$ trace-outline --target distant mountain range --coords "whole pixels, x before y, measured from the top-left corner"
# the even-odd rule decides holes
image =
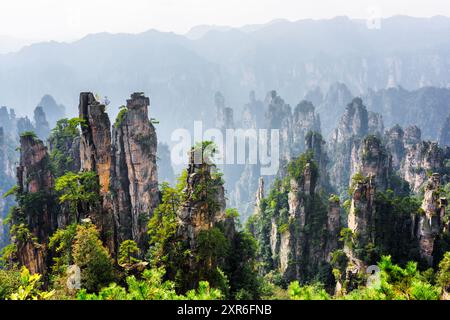
[[[15,108],[18,114],[30,114],[43,95],[50,94],[67,107],[67,113],[75,115],[79,91],[93,91],[112,100],[109,113],[114,114],[130,92],[144,91],[151,99],[150,114],[159,120],[158,130],[161,141],[169,141],[172,128],[192,126],[193,119],[209,119],[216,91],[221,91],[227,100],[227,105],[238,110],[247,102],[249,92],[253,89],[260,98],[273,88],[288,102],[295,105],[316,87],[325,92],[336,82],[344,83],[353,95],[371,95],[369,90],[376,91],[400,86],[408,91],[428,86],[444,88],[450,87],[450,18],[439,16],[431,18],[417,18],[397,16],[381,20],[381,29],[369,29],[364,21],[342,17],[326,20],[302,20],[293,22],[277,20],[264,25],[246,26],[238,29],[225,27],[198,26],[184,36],[152,30],[139,34],[93,34],[73,43],[52,42],[35,44],[15,53],[0,55],[0,104]],[[396,119],[385,119],[387,124],[393,123]],[[375,104],[378,98],[372,97]]]

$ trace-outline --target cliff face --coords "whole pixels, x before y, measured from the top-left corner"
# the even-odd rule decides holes
[[[333,83],[323,95],[323,98],[321,91],[314,93],[316,90],[308,93],[305,97],[305,99],[311,101],[316,106],[316,110],[320,117],[324,136],[327,137],[332,133],[332,131],[338,124],[339,119],[344,112],[349,101],[353,100],[353,95],[344,83]]]
[[[17,246],[17,257],[20,265],[25,265],[32,272],[46,273],[46,253],[45,249],[48,242],[49,237],[57,226],[57,221],[56,200],[52,194],[52,190],[54,183],[54,179],[50,170],[50,162],[47,150],[42,141],[30,135],[20,137],[20,146],[21,150],[19,166],[17,168],[17,183],[18,187],[17,194],[18,202],[20,206],[13,215],[13,224],[17,227],[12,231],[13,239]]]
[[[381,140],[376,137],[370,135],[363,139],[356,154],[352,154],[351,167],[351,176],[357,173],[361,173],[364,177],[373,176],[374,182],[378,189],[385,190],[389,187],[389,179],[392,173],[392,159],[390,155],[382,144]]]
[[[381,118],[371,113],[369,114],[361,99],[356,97],[347,107],[337,127],[331,137],[330,142],[330,149],[329,153],[331,161],[330,169],[330,179],[334,188],[340,193],[345,192],[350,182],[351,174],[355,170],[351,167],[355,165],[361,142],[363,138],[370,134],[377,136],[381,135],[383,126]]]
[[[111,133],[110,128],[111,126],[109,118],[105,110],[105,106],[101,104],[97,101],[92,93],[80,93],[79,116],[86,123],[81,127],[82,131],[80,143],[80,148],[81,166],[82,170],[97,172],[101,188],[101,193],[106,194],[109,190],[111,159]]]
[[[280,142],[279,151],[280,149],[280,159],[291,159],[291,149],[293,137],[292,132],[292,114],[290,105],[286,104],[284,100],[278,95],[276,91],[270,91],[266,96],[264,103],[266,106],[266,122],[267,128],[279,130]]]
[[[97,173],[100,185],[100,195],[102,199],[102,207],[95,211],[88,214],[94,223],[100,230],[102,238],[111,253],[115,252],[117,245],[115,241],[114,223],[112,207],[109,193],[110,183],[110,175],[112,159],[111,152],[111,126],[109,118],[105,110],[105,106],[101,104],[97,101],[92,93],[85,92],[80,94],[79,112],[79,116],[84,122],[81,127],[80,148],[80,158],[81,170],[86,171],[93,171]]]
[[[396,124],[406,127],[414,124],[422,129],[424,138],[436,141],[439,135],[439,130],[444,125],[445,119],[448,115],[450,94],[449,90],[444,88],[426,87],[421,87],[420,89],[409,91],[399,87],[384,89],[376,91],[370,89],[364,98],[368,108],[383,115],[385,120],[385,124],[390,127]],[[428,116],[423,116],[425,110]]]
[[[424,197],[421,208],[423,214],[420,214],[418,226],[418,234],[420,250],[420,256],[427,262],[429,266],[433,266],[433,257],[435,253],[435,242],[437,238],[443,230],[443,221],[445,214],[445,208],[447,199],[439,197],[439,189],[441,185],[441,178],[438,173],[434,173],[428,180],[425,189]]]
[[[311,102],[303,100],[295,108],[293,113],[292,122],[292,135],[293,139],[291,149],[291,154],[297,156],[305,151],[305,145],[306,137],[309,132],[321,133],[320,122],[319,116],[315,114],[315,108]]]
[[[9,140],[11,140],[4,132],[3,128],[0,126],[0,180],[2,184],[0,188],[0,193],[3,194],[7,192],[10,188],[14,186],[15,182],[15,171],[13,167],[16,157],[16,153],[13,149],[13,143]],[[9,229],[7,225],[2,222],[6,218],[10,208],[14,202],[10,197],[5,198],[1,196],[0,201],[0,251],[8,242],[8,235]]]
[[[440,172],[445,167],[446,153],[437,143],[428,141],[423,141],[421,142],[407,147],[405,158],[400,170],[405,180],[409,182],[411,188],[414,192],[418,193],[427,179],[427,174],[430,172]]]
[[[46,115],[42,107],[39,106],[35,108],[34,113],[34,121],[35,131],[38,137],[43,140],[47,139],[50,133],[50,129],[49,124],[46,118]]]
[[[259,254],[261,258],[263,272],[277,271],[286,282],[297,280],[306,282],[318,276],[328,285],[332,282],[329,263],[330,259],[330,253],[336,249],[338,245],[337,236],[340,230],[340,217],[339,200],[326,203],[316,191],[319,177],[319,166],[315,161],[312,153],[307,153],[289,162],[286,172],[287,175],[273,185],[267,197],[261,199],[261,192],[256,193],[258,206],[250,221],[250,229],[260,243]],[[308,261],[307,265],[303,261]]]
[[[233,241],[235,233],[234,221],[232,217],[227,217],[225,210],[225,192],[221,178],[214,173],[215,166],[205,163],[195,164],[194,150],[192,150],[190,156],[190,162],[187,171],[184,190],[185,198],[177,214],[178,216],[177,236],[181,241],[185,249],[191,252],[184,262],[186,270],[185,278],[187,278],[186,284],[190,287],[195,286],[201,276],[215,271],[219,265],[223,268],[226,257],[221,257],[209,258],[204,261],[199,261],[196,257],[199,253],[207,244],[201,242],[201,234],[206,236],[215,228],[221,229],[225,237],[229,242]]]
[[[113,127],[112,154],[111,189],[118,243],[128,239],[133,239],[143,250],[147,246],[146,231],[147,222],[159,201],[158,183],[156,157],[157,147],[157,141],[155,129],[148,117],[149,98],[140,93],[134,93],[128,101],[127,105]]]

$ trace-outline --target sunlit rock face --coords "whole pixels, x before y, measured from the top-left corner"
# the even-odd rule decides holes
[[[50,168],[50,161],[48,152],[42,141],[30,135],[20,137],[20,161],[17,170],[17,192],[21,197],[20,203],[24,218],[14,213],[12,223],[16,225],[23,224],[28,230],[25,236],[12,238],[17,247],[17,258],[20,265],[24,265],[33,273],[39,273],[46,274],[47,270],[47,260],[46,249],[50,235],[57,229],[57,205],[56,200],[52,194],[52,189],[54,186],[54,178]],[[17,219],[24,219],[20,221]]]
[[[133,239],[144,251],[147,246],[146,225],[159,201],[157,162],[157,139],[155,129],[148,116],[149,98],[140,93],[134,93],[127,102],[126,109],[113,126],[112,137],[112,152],[111,187],[115,221],[118,232],[118,243],[128,239]]]

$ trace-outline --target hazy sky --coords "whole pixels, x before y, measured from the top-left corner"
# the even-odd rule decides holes
[[[309,1],[295,0],[0,0],[0,35],[37,40],[73,40],[89,33],[102,32],[126,32],[133,33],[140,32],[153,28],[158,30],[185,33],[194,25],[205,24],[240,26],[246,24],[263,23],[278,18],[293,20],[308,18],[329,18],[339,15],[361,18],[365,18],[377,12],[384,17],[400,14],[428,17],[435,15],[443,15],[450,16],[450,3],[446,0],[316,0]]]

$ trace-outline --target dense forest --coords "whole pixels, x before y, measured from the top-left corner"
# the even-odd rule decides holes
[[[253,95],[243,111],[243,127],[280,129],[281,168],[275,177],[263,177],[249,165],[230,168],[212,163],[217,147],[213,141],[202,141],[191,146],[188,164],[176,178],[171,168],[169,147],[158,143],[155,126],[159,123],[149,115],[150,100],[142,93],[134,93],[119,110],[116,120],[111,124],[107,111],[110,107],[94,94],[87,92],[80,93],[78,117],[47,121],[44,108],[35,110],[35,126],[29,121],[27,128],[18,128],[20,122],[8,116],[3,122],[16,137],[0,132],[3,198],[2,209],[8,211],[2,225],[7,236],[2,243],[0,275],[0,299],[26,300],[32,299],[128,300],[179,299],[269,299],[432,300],[447,299],[450,286],[450,224],[449,220],[450,176],[450,150],[444,137],[440,142],[422,141],[420,128],[395,126],[385,131],[380,114],[368,110],[361,98],[351,99],[343,110],[336,128],[326,139],[322,136],[320,119],[312,102],[303,100],[293,109],[274,91],[270,91],[264,101],[257,101]],[[222,94],[216,93],[216,125],[223,130],[236,126]],[[15,155],[18,159],[18,167],[12,168]],[[202,162],[194,160],[200,154]]]

